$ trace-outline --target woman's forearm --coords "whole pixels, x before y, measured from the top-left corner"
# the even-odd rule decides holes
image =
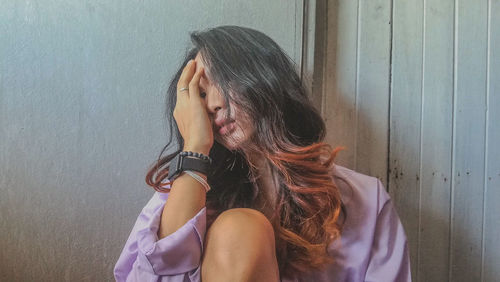
[[[206,194],[204,186],[191,176],[186,173],[183,173],[172,182],[170,193],[164,206],[160,222],[160,226],[158,232],[158,238],[161,239],[175,232],[198,213],[206,204]],[[206,175],[200,173],[196,173],[206,179],[207,179]]]

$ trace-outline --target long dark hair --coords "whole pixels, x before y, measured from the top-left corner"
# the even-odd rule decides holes
[[[338,221],[341,210],[345,212],[338,189],[335,184],[332,173],[333,161],[340,148],[333,150],[329,144],[322,142],[325,136],[325,124],[321,116],[311,103],[293,62],[286,54],[270,37],[254,29],[236,26],[221,26],[189,34],[194,47],[188,51],[179,69],[171,81],[168,89],[165,114],[170,128],[170,139],[157,160],[150,168],[145,182],[159,192],[169,192],[170,182],[163,182],[168,174],[168,163],[185,145],[172,114],[176,103],[176,87],[184,66],[200,52],[207,73],[223,95],[227,105],[234,104],[249,117],[256,129],[245,149],[230,150],[215,141],[210,153],[214,163],[213,171],[207,178],[212,189],[207,194],[207,209],[215,212],[207,215],[207,226],[222,212],[231,208],[245,207],[259,209],[257,203],[261,193],[255,182],[256,168],[249,160],[249,152],[258,152],[269,164],[273,175],[279,179],[277,200],[272,205],[274,214],[268,216],[275,230],[277,258],[281,277],[291,277],[315,269],[321,269],[334,260],[327,253],[328,245],[339,237],[343,224]],[[174,138],[177,142],[172,153],[162,157],[163,152],[171,145]]]

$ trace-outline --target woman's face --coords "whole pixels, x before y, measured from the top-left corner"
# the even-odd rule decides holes
[[[248,140],[254,131],[254,127],[247,117],[244,112],[239,110],[237,106],[231,103],[231,116],[226,121],[225,118],[229,110],[225,102],[223,95],[216,86],[215,82],[212,81],[209,76],[208,69],[205,67],[205,73],[200,79],[200,94],[205,93],[206,95],[204,98],[208,113],[213,127],[214,139],[229,150],[235,150],[244,142]],[[200,68],[205,66],[202,60],[200,52],[195,56],[196,66],[196,71]]]

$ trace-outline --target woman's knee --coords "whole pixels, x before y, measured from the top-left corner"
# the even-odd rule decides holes
[[[226,211],[220,214],[208,230],[205,239],[205,247],[202,259],[202,276],[205,281],[275,281],[279,280],[279,274],[275,250],[275,241],[274,232],[271,224],[267,218],[260,212],[256,210],[244,208],[234,208]],[[265,277],[265,279],[258,278]]]
[[[207,232],[206,237],[206,242],[207,248],[212,247],[217,250],[220,255],[232,255],[237,256],[239,251],[243,251],[250,256],[251,252],[257,255],[267,254],[275,254],[275,237],[272,225],[263,213],[254,209],[244,208],[234,208],[223,212],[217,217]]]
[[[279,281],[279,274],[275,248],[275,241],[273,227],[267,218],[260,212],[256,210],[243,208],[238,208],[225,211],[218,216],[208,230],[205,239],[205,247],[202,259],[202,278],[206,281]]]

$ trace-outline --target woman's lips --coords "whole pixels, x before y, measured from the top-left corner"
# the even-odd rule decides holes
[[[223,126],[218,130],[219,134],[223,135],[233,130],[235,126],[235,122],[233,121]]]

